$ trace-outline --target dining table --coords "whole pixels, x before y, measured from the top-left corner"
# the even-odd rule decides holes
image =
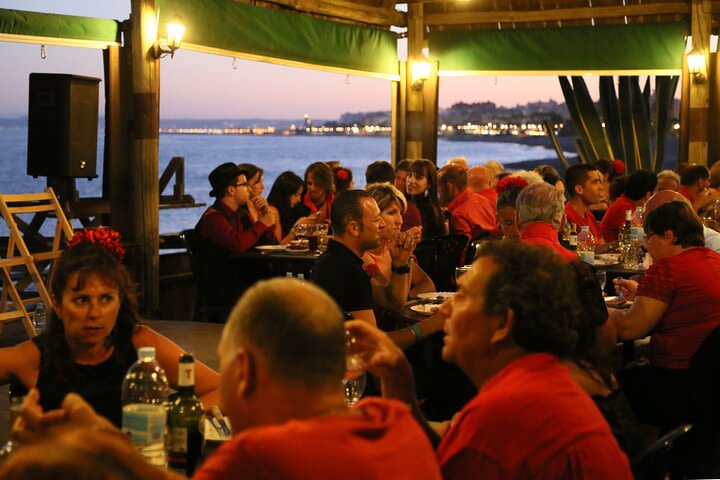
[[[308,278],[315,260],[320,256],[321,252],[305,250],[296,251],[280,246],[257,246],[243,253],[237,253],[230,256],[230,261],[249,275],[253,276],[255,280],[265,279],[266,278],[291,276]]]

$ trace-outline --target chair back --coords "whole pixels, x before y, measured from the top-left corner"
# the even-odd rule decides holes
[[[209,259],[202,241],[194,229],[188,229],[180,232],[180,237],[184,242],[190,258],[191,269],[196,292],[196,310],[193,316],[194,320],[223,322],[230,310],[226,302],[218,301],[218,283],[212,272],[214,263]]]
[[[418,263],[433,281],[438,291],[452,291],[456,288],[455,281],[455,268],[461,265],[463,261],[463,257],[468,241],[468,237],[464,235],[452,234],[454,235],[447,235],[420,242],[416,247],[415,254]]]

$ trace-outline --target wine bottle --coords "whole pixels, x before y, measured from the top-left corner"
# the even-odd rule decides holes
[[[169,448],[169,466],[173,469],[182,473],[189,477],[193,475],[201,449],[201,443],[200,423],[203,418],[203,407],[194,391],[194,359],[192,354],[184,354],[180,356],[178,374],[178,394],[170,406],[168,414]]]

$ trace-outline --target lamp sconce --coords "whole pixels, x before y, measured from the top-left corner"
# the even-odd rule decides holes
[[[695,83],[704,83],[706,79],[705,70],[706,72],[706,59],[704,53],[697,48],[693,48],[687,55],[687,60],[688,70]]]
[[[183,36],[185,31],[185,27],[179,16],[173,16],[167,25],[167,38],[158,38],[154,46],[153,52],[156,59],[159,59],[168,54],[173,57],[174,53],[181,45]]]
[[[416,90],[421,90],[425,81],[429,78],[431,67],[430,63],[423,61],[419,61],[412,64],[412,88]]]

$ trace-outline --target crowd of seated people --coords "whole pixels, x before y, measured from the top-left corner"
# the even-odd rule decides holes
[[[365,176],[376,181],[359,190],[339,188],[337,173],[320,161],[308,167],[303,179],[291,172],[281,173],[264,201],[263,170],[251,165],[222,164],[209,177],[216,201],[199,222],[195,231],[224,249],[227,239],[274,243],[291,241],[295,224],[328,221],[334,230],[325,252],[314,262],[310,284],[283,278],[260,283],[247,290],[230,314],[219,343],[220,375],[199,363],[196,388],[206,405],[219,404],[231,419],[235,435],[197,471],[196,478],[418,478],[632,478],[630,464],[659,434],[686,422],[705,432],[709,445],[718,440],[697,397],[713,379],[698,377],[693,361],[720,326],[720,309],[718,233],[702,224],[693,199],[713,196],[703,177],[691,184],[685,171],[677,188],[665,177],[640,170],[629,175],[619,197],[610,204],[599,227],[590,207],[607,200],[607,182],[596,166],[578,165],[565,172],[566,203],[559,176],[551,168],[496,174],[480,183],[480,191],[492,188],[498,196],[495,204],[469,187],[470,180],[494,171],[495,164],[469,166],[457,159],[439,170],[428,160],[417,160],[395,170],[386,162],[375,162]],[[100,246],[80,243],[63,251],[52,282],[53,309],[47,331],[31,341],[0,351],[0,378],[31,391],[14,433],[31,453],[52,446],[68,455],[48,456],[42,466],[80,457],[107,459],[113,470],[128,472],[129,478],[177,478],[147,464],[117,431],[121,379],[139,346],[154,345],[172,384],[176,384],[178,347],[140,323],[127,270]],[[558,234],[567,220],[598,230],[598,254],[614,246],[612,234],[625,210],[644,205],[644,243],[653,263],[639,279],[617,279],[614,284],[633,304],[625,311],[606,308],[593,269],[560,244]],[[411,296],[436,290],[432,281],[412,257],[420,241],[444,234],[446,214],[452,231],[472,236],[475,229],[495,231],[477,255],[469,272],[460,277],[458,291],[427,319],[412,325],[385,322],[386,315],[399,314]],[[459,367],[477,388],[477,395],[448,422],[427,422],[416,397],[412,368],[402,352],[431,334],[443,335],[442,359]],[[341,394],[345,347],[361,354],[384,399],[370,397],[348,409]],[[618,369],[617,341],[641,338],[650,335],[649,365]],[[1,478],[23,478],[33,460],[20,453],[0,470]],[[456,225],[475,218],[457,207],[466,196],[492,214],[461,231]],[[410,203],[418,208],[421,223],[405,229],[403,216]],[[278,331],[294,332],[290,349],[287,340]],[[345,329],[357,340],[349,346],[345,342]],[[400,181],[408,196],[394,186]]]

